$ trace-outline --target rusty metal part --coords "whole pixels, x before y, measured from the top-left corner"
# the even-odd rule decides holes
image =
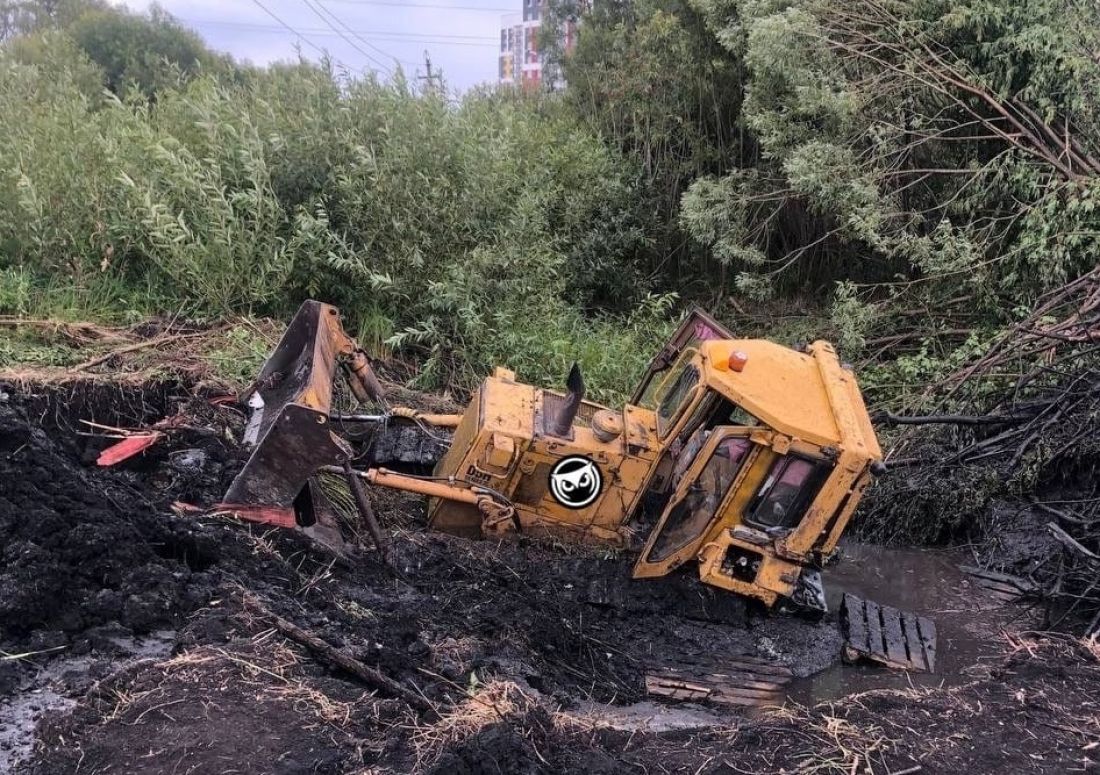
[[[563,403],[555,416],[546,418],[546,432],[551,435],[563,438],[571,438],[573,423],[584,399],[585,391],[585,386],[579,365],[574,361],[568,376],[566,384],[568,392]]]
[[[275,351],[265,363],[255,383],[254,393],[247,399],[253,408],[250,437],[257,441],[249,459],[232,483],[223,500],[227,507],[273,524],[283,525],[287,519],[266,519],[271,513],[300,513],[311,505],[302,501],[310,497],[306,483],[321,466],[340,464],[352,455],[351,446],[331,432],[328,415],[331,409],[334,373],[340,359],[354,346],[354,342],[344,333],[336,307],[308,300],[301,307],[287,328]]]
[[[791,670],[784,665],[746,655],[724,661],[719,665],[682,665],[653,668],[645,674],[645,686],[648,694],[679,701],[708,702],[724,705],[763,706],[782,705],[784,700],[783,690],[793,677]]]
[[[335,465],[351,457],[352,451],[348,444],[330,431],[326,414],[295,403],[285,405],[264,434],[243,469],[235,478],[223,500],[227,508],[259,515],[275,510],[293,513],[309,506],[303,500],[309,497],[306,487],[310,477],[323,465]]]
[[[452,428],[457,427],[463,415],[459,414],[447,414],[425,413],[409,407],[395,407],[390,410],[391,417],[397,417],[420,421],[432,426]]]
[[[482,533],[487,536],[494,535],[501,535],[513,531],[522,533],[522,527],[518,519],[515,508],[510,504],[501,502],[487,495],[483,495],[478,498],[477,505],[479,510],[483,516],[482,525]]]
[[[213,515],[220,513],[233,516],[246,521],[272,525],[277,527],[294,528],[298,526],[295,511],[293,507],[288,508],[226,503],[222,502],[214,505],[207,513]]]
[[[624,425],[621,414],[606,409],[596,411],[591,420],[591,428],[598,441],[604,443],[610,443],[623,434]]]
[[[348,376],[348,381],[354,395],[362,403],[373,401],[380,404],[385,404],[385,391],[375,376],[365,353],[357,347],[353,347],[347,352],[341,362]]]
[[[846,639],[845,656],[849,661],[865,658],[895,668],[931,672],[935,670],[937,639],[935,623],[928,618],[860,598],[846,593],[843,597],[840,610],[840,629]]]
[[[393,565],[390,557],[389,544],[375,516],[357,473],[352,467],[349,461],[344,461],[343,471],[360,515],[370,534],[377,550],[384,563],[392,569]]]

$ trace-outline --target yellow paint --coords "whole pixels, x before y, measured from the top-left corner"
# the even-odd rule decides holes
[[[461,418],[418,416],[456,426],[452,444],[434,471],[439,480],[431,488],[391,474],[374,477],[378,484],[429,493],[429,526],[473,537],[482,533],[483,515],[471,493],[513,506],[523,532],[565,540],[619,546],[646,539],[633,573],[638,577],[659,576],[694,558],[703,582],[771,603],[794,592],[801,570],[832,553],[870,479],[869,467],[883,456],[853,373],[841,366],[831,345],[818,340],[802,353],[768,341],[706,338],[728,335],[714,319],[694,312],[655,359],[632,404],[615,411],[614,428],[621,418],[622,433],[597,436],[585,420],[604,407],[585,401],[566,439],[551,435],[548,413],[564,403],[557,394],[517,382],[514,373],[501,367],[483,382]],[[358,350],[333,313],[325,314],[313,342],[314,370],[297,400],[326,412],[332,399],[331,377],[339,360]],[[602,488],[592,504],[575,510],[556,501],[549,487],[549,472],[557,461],[574,454],[592,459],[603,476]],[[816,490],[800,501],[799,480],[781,480],[773,473],[797,458],[815,473]],[[639,536],[635,521],[648,500],[666,502],[649,536]],[[764,505],[779,527],[753,523],[750,514]],[[677,412],[661,414],[662,400],[683,396]],[[679,378],[684,370],[694,370],[699,379],[689,390]],[[762,491],[770,486],[775,497],[762,500]],[[494,522],[494,536],[504,523]]]

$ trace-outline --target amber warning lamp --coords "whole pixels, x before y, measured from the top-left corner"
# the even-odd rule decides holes
[[[714,367],[720,371],[728,371],[739,372],[743,371],[748,360],[748,356],[744,351],[738,350],[733,350],[725,360],[719,358],[715,360]]]

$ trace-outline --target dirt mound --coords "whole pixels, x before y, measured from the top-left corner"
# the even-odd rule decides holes
[[[630,558],[559,549],[529,542],[494,544],[414,531],[396,534],[393,548],[406,580],[393,580],[370,550],[352,548],[339,556],[291,531],[260,530],[221,519],[175,518],[168,509],[174,499],[215,502],[238,467],[241,455],[230,440],[240,417],[167,384],[137,393],[101,385],[59,394],[21,395],[0,404],[0,476],[12,485],[0,492],[0,533],[5,555],[0,581],[9,592],[0,602],[0,649],[35,651],[64,646],[64,654],[98,652],[108,630],[114,642],[162,628],[178,628],[173,649],[180,659],[201,656],[211,673],[173,673],[161,665],[135,678],[111,682],[109,697],[144,695],[161,685],[135,712],[154,715],[152,699],[167,691],[183,717],[193,700],[217,690],[231,709],[245,703],[239,681],[228,679],[246,664],[310,688],[306,695],[339,705],[358,695],[354,683],[341,680],[339,690],[315,688],[327,671],[313,663],[298,675],[302,654],[281,644],[274,653],[253,643],[270,631],[239,605],[244,593],[255,596],[268,608],[447,708],[470,687],[502,679],[566,708],[582,701],[628,703],[644,696],[643,675],[650,666],[758,652],[762,641],[805,673],[834,658],[840,647],[833,626],[794,619],[777,640],[766,618],[686,576],[649,583],[629,583]],[[109,440],[83,435],[87,420],[106,426],[143,427],[183,410],[188,420],[140,457],[108,470],[90,464]],[[88,756],[95,749],[126,751],[125,734],[100,741],[96,720],[119,712],[92,698],[52,727],[58,739],[79,737]],[[476,762],[510,749],[518,769],[540,761],[501,728],[455,742],[453,765],[477,770]],[[417,755],[391,730],[371,734],[386,741],[374,759],[409,763]],[[388,496],[379,512],[385,522],[393,510],[419,514],[418,499]],[[41,772],[57,771],[67,759],[57,749],[42,752]],[[316,761],[344,761],[346,739]],[[357,712],[379,714],[378,699],[353,704]],[[263,711],[272,727],[284,725],[274,707]],[[88,688],[85,680],[66,688],[80,697]],[[245,729],[225,714],[219,723]]]
[[[26,407],[0,404],[0,480],[6,484],[0,492],[0,585],[6,593],[0,598],[0,640],[24,642],[32,649],[53,646],[95,625],[116,621],[138,633],[174,623],[180,614],[203,603],[208,585],[196,578],[210,563],[210,547],[187,526],[158,515],[149,493],[121,479],[94,479],[41,428],[30,423]]]
[[[828,720],[808,711],[800,722],[772,716],[766,735],[729,710],[695,711],[703,722],[746,732],[657,732],[636,721],[630,730],[594,720],[592,707],[626,708],[644,697],[644,674],[652,667],[693,664],[717,669],[742,654],[784,662],[798,675],[812,674],[836,659],[841,647],[834,623],[767,614],[702,585],[689,573],[648,583],[629,580],[631,558],[530,542],[473,542],[416,528],[423,511],[418,499],[388,493],[374,503],[381,520],[390,528],[401,580],[388,574],[372,550],[352,546],[339,555],[291,531],[267,530],[218,518],[175,517],[168,508],[174,499],[214,502],[237,469],[241,456],[229,439],[240,416],[188,395],[173,385],[140,394],[69,393],[63,396],[20,396],[0,404],[0,482],[0,538],[3,544],[0,650],[66,649],[0,664],[0,726],[13,686],[26,693],[47,690],[76,706],[70,712],[49,714],[40,729],[35,755],[20,770],[41,775],[79,770],[97,773],[247,771],[279,773],[454,772],[637,772],[661,764],[693,770],[720,761],[731,740],[759,749],[747,759],[768,770],[769,755],[796,767],[807,740],[827,740]],[[190,421],[139,458],[109,470],[87,464],[106,441],[78,435],[81,419],[121,426],[149,424],[184,407]],[[419,712],[387,690],[342,669],[274,626],[280,617],[420,696],[435,712]],[[162,648],[144,660],[136,636],[161,627]],[[881,748],[876,755],[892,764],[912,761]],[[36,665],[66,665],[38,675]],[[804,723],[826,731],[806,737]]]

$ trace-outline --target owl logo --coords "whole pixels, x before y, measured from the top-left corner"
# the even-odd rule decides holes
[[[556,502],[568,508],[575,509],[585,508],[595,501],[602,489],[602,475],[599,469],[591,459],[581,456],[571,456],[561,459],[551,470],[549,478],[550,491]]]

